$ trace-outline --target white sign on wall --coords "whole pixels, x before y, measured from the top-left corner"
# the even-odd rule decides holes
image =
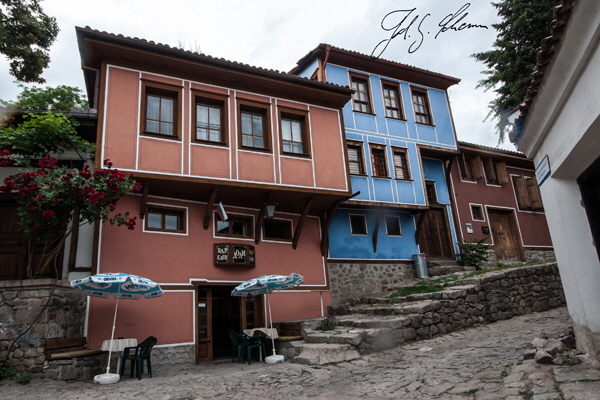
[[[550,168],[548,155],[545,155],[541,162],[540,162],[536,168],[535,173],[536,179],[538,183],[538,186],[541,186],[545,180],[549,177],[551,172]]]

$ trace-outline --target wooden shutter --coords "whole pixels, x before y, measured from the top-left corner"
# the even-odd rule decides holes
[[[514,187],[518,205],[519,209],[523,210],[527,210],[531,209],[531,203],[529,197],[528,190],[524,178],[521,176],[514,176],[513,179]]]
[[[465,157],[464,153],[461,153],[459,157],[458,157],[460,177],[464,180],[469,180],[471,179],[470,172],[470,168]]]
[[[525,181],[529,197],[531,204],[531,208],[534,210],[542,210],[543,208],[540,191],[535,178],[529,178],[524,180]]]
[[[482,164],[480,156],[475,156],[477,157],[474,157],[469,160],[471,169],[473,176],[471,177],[473,180],[477,180],[483,178],[483,173]]]
[[[361,146],[348,145],[348,150],[349,166],[350,174],[355,175],[363,175],[364,171],[362,161]]]
[[[387,169],[385,151],[385,147],[379,146],[371,146],[371,156],[373,175],[379,177],[389,177]]]
[[[506,167],[506,163],[504,162],[497,162],[496,165],[496,169],[498,181],[499,184],[502,185],[509,183],[509,176]]]
[[[491,184],[497,184],[498,182],[496,172],[495,172],[493,160],[491,158],[487,158],[484,163],[484,165],[486,177],[487,182]]]

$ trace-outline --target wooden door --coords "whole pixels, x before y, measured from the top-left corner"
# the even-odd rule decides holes
[[[514,218],[514,211],[509,212],[489,209],[488,212],[490,229],[494,245],[494,249],[498,260],[518,260],[520,261],[524,259],[524,253],[518,230]]]
[[[446,213],[444,207],[432,208],[425,212],[418,228],[418,232],[417,241],[420,247],[421,252],[426,254],[430,258],[439,258],[454,259],[454,254],[451,243],[450,232],[448,225],[448,221],[446,217]]]
[[[212,289],[204,287],[205,288],[198,288],[197,295],[197,331],[196,354],[196,363],[211,361],[213,359],[212,336]]]

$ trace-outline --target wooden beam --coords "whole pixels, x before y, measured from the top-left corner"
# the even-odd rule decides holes
[[[314,199],[314,196],[311,196],[306,203],[303,211],[297,225],[294,235],[292,243],[292,246],[294,250],[296,249],[297,245],[303,226],[305,220]]]
[[[75,270],[76,264],[76,259],[79,235],[79,209],[76,207],[73,211],[73,216],[71,224],[72,224],[72,229],[70,235],[70,246],[68,262],[68,271],[70,272]]]
[[[336,202],[329,211],[322,225],[322,231],[321,252],[323,257],[327,257],[328,243],[328,229],[330,225],[336,210],[343,202],[348,200],[359,195],[361,192],[359,191],[346,198],[341,199]]]
[[[149,192],[150,184],[149,180],[148,182],[147,180],[144,184],[143,192],[140,211],[140,218],[142,221],[145,217],[145,215],[148,211],[147,200]]]
[[[383,212],[383,208],[379,208],[376,215],[375,223],[372,241],[373,243],[373,252],[376,253],[377,249],[377,242],[379,227],[381,220]]]
[[[211,215],[212,217],[212,212],[214,205],[215,200],[219,190],[219,188],[215,186],[213,189],[205,210],[205,212],[203,224],[203,228],[208,231]]]

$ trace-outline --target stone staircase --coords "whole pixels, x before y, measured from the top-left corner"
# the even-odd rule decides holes
[[[423,340],[442,334],[519,315],[545,310],[565,304],[558,269],[555,263],[521,267],[492,272],[452,282],[444,291],[398,297],[382,296],[362,299],[361,303],[328,306],[329,316],[325,321],[321,319],[306,321],[302,324],[302,340],[278,343],[278,354],[282,354],[293,362],[313,365],[333,363],[360,358],[364,354],[390,349],[408,341]],[[324,330],[318,329],[326,320],[334,329]],[[460,276],[468,273],[463,270],[453,273]],[[445,272],[456,266],[449,265]]]
[[[476,267],[460,266],[456,260],[434,259],[428,259],[428,273],[430,277],[436,277],[453,274],[458,272],[469,271],[474,271]]]

